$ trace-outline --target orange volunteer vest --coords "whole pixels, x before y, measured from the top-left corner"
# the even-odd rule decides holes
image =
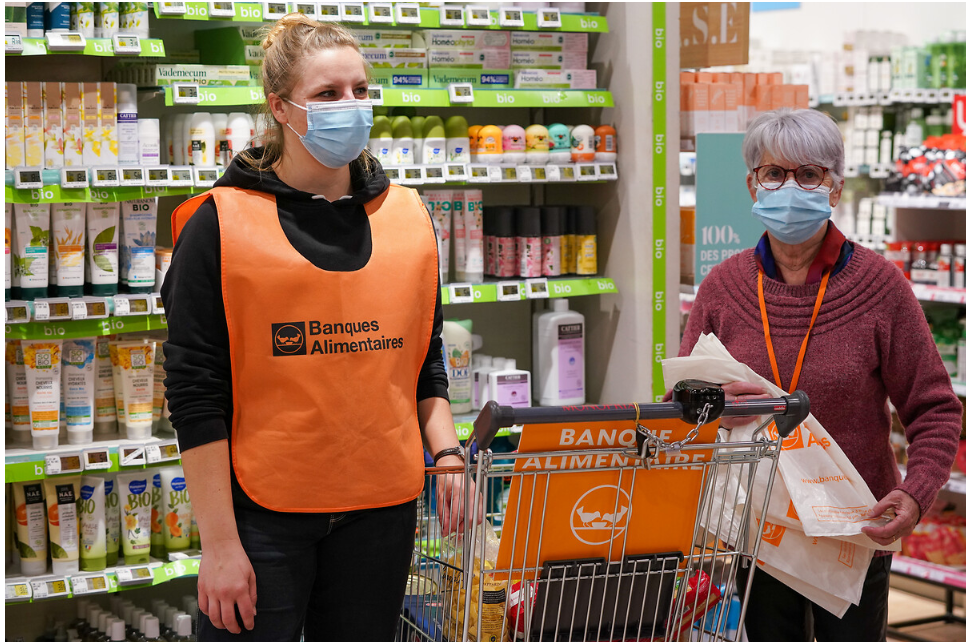
[[[229,333],[234,407],[231,448],[233,469],[243,490],[260,506],[281,512],[337,512],[402,504],[417,497],[423,486],[424,460],[415,393],[418,375],[428,352],[434,320],[438,274],[435,236],[428,214],[414,189],[393,186],[365,206],[373,238],[370,262],[356,272],[329,272],[316,267],[291,246],[280,225],[274,195],[222,186],[182,203],[171,216],[175,241],[186,221],[209,195],[216,201],[221,237],[222,289]]]

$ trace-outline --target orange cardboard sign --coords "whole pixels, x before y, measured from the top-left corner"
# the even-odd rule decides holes
[[[673,468],[646,470],[637,459],[625,457],[618,449],[635,447],[635,422],[623,422],[532,425],[524,427],[518,451],[534,455],[517,459],[509,493],[496,569],[502,571],[539,567],[543,562],[595,558],[618,561],[629,555],[674,552],[689,554],[705,465],[683,465],[710,461],[712,450],[660,454],[658,463],[683,464]],[[667,442],[684,439],[693,426],[677,420],[648,421],[647,428]],[[694,443],[714,443],[718,426],[716,421],[703,427]],[[611,453],[590,455],[580,451],[614,449]],[[618,466],[618,470],[597,470]]]

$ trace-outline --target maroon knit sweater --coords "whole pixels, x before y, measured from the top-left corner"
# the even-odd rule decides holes
[[[957,451],[963,410],[941,361],[922,310],[905,278],[893,264],[858,244],[849,263],[841,272],[831,278],[809,342],[798,387],[809,395],[812,412],[847,455],[878,500],[898,486],[913,497],[925,513],[948,477]],[[701,333],[713,332],[734,357],[766,379],[774,380],[767,352],[757,294],[757,266],[751,248],[717,266],[701,284],[683,337],[680,356],[689,355]],[[809,323],[820,284],[789,285],[764,277],[764,292],[773,343],[782,382],[789,386],[802,340]],[[885,402],[890,398],[906,431],[909,444],[906,480],[902,483],[890,444],[891,419]]]

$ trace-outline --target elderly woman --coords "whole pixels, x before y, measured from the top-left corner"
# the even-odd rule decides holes
[[[812,411],[856,467],[878,501],[874,517],[892,508],[896,515],[886,526],[863,529],[870,538],[885,546],[909,534],[947,480],[957,448],[963,407],[953,392],[921,308],[901,272],[883,257],[846,239],[829,219],[842,194],[844,155],[842,136],[832,119],[817,111],[782,109],[760,115],[750,126],[743,145],[752,213],[767,229],[756,246],[715,267],[699,288],[679,353],[688,356],[702,333],[714,332],[734,357],[786,390],[802,389],[809,395]],[[754,576],[746,627],[749,641],[835,641],[885,640],[891,555],[879,551],[868,569],[860,604],[852,606],[841,620],[760,570]],[[901,479],[890,443],[891,421],[886,399],[895,405],[909,443],[906,479]],[[752,384],[734,383],[725,387],[728,398],[765,392]]]

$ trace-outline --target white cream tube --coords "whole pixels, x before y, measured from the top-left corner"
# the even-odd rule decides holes
[[[186,485],[182,466],[172,466],[161,469],[163,530],[164,544],[168,553],[190,548],[191,532],[191,525],[193,513],[189,495]]]
[[[107,296],[116,294],[119,279],[118,258],[119,203],[89,203],[87,210],[87,241],[88,245],[87,260],[93,294],[97,296]]]
[[[117,565],[119,555],[120,535],[120,526],[121,520],[120,516],[119,485],[115,474],[105,475],[104,485],[105,491],[105,515],[106,537],[106,554],[108,567]]]
[[[117,416],[112,362],[110,352],[109,337],[98,337],[96,341],[95,356],[95,399],[94,432],[99,435],[114,434],[117,430]]]
[[[111,362],[112,385],[115,402],[117,425],[118,430],[121,434],[125,434],[126,428],[126,419],[123,392],[123,381],[122,370],[119,354],[117,348],[118,341],[112,339],[109,343],[109,351]]]
[[[122,392],[124,403],[124,421],[128,439],[146,439],[151,437],[153,422],[154,376],[154,363],[155,341],[123,341],[111,343],[116,346],[121,373]]]
[[[23,300],[47,297],[49,270],[49,252],[50,204],[14,204],[16,224],[15,253],[16,264],[15,269],[20,277]]]
[[[32,443],[35,450],[48,450],[57,447],[59,431],[62,340],[24,340],[22,344],[28,391],[31,422]]]
[[[80,533],[77,506],[81,476],[76,475],[47,478],[43,480],[46,499],[52,563],[54,573],[64,575],[76,574],[79,570]]]
[[[104,570],[107,566],[107,543],[105,509],[105,482],[104,478],[84,475],[81,480],[80,495],[77,504],[79,514],[81,539],[80,558],[80,571],[95,571]]]
[[[87,444],[93,441],[95,393],[96,383],[95,362],[95,338],[65,340],[63,344],[62,377],[62,388],[69,444]]]
[[[13,483],[13,489],[16,521],[17,547],[21,562],[21,572],[28,576],[43,575],[47,570],[47,518],[42,485],[41,481]]]
[[[157,198],[149,198],[121,202],[122,221],[121,254],[120,258],[121,270],[121,283],[127,287],[128,291],[136,293],[151,293],[155,282],[155,262],[154,253],[156,242],[157,212]]]
[[[31,444],[31,424],[29,404],[29,394],[24,363],[21,341],[17,340],[7,340],[6,345],[5,356],[7,397],[10,408],[13,432],[13,443],[22,446]]]
[[[87,203],[55,203],[51,208],[53,239],[51,249],[54,260],[56,273],[55,282],[59,296],[76,297],[83,296],[86,218]]]
[[[152,502],[151,481],[153,474],[148,471],[141,471],[136,473],[120,474],[116,478],[119,486],[121,508],[121,543],[126,565],[145,563],[150,561],[150,544]]]
[[[463,222],[465,242],[465,275],[464,280],[471,283],[482,283],[484,279],[483,233],[482,229],[483,217],[483,196],[482,191],[473,189],[463,191]]]

